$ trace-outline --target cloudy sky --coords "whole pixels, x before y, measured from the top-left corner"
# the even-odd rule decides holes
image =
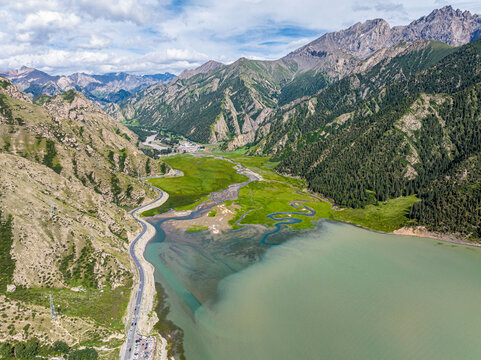
[[[210,59],[226,62],[231,62],[242,56],[263,59],[276,59],[326,32],[338,30],[367,19],[382,17],[392,25],[406,24],[415,19],[447,4],[444,0],[335,0],[61,0],[0,0],[0,70],[17,68],[23,65],[35,67],[53,74],[69,74],[74,72],[103,73],[115,71],[125,71],[136,73],[180,72],[184,69],[196,67]],[[471,1],[449,1],[453,7],[481,14],[481,0]]]

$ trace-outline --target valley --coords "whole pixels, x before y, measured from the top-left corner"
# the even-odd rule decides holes
[[[143,19],[118,20],[127,15],[118,14],[100,19],[106,29],[115,21],[129,23],[115,38],[76,39],[71,42],[83,51],[77,63],[71,59],[61,67],[42,63],[52,61],[54,56],[21,67],[14,55],[6,64],[16,66],[0,73],[0,359],[12,360],[478,359],[480,318],[476,309],[481,300],[481,15],[444,6],[403,25],[392,26],[383,18],[364,20],[314,39],[312,29],[297,27],[270,32],[262,27],[254,31],[273,37],[272,41],[255,40],[236,55],[238,59],[223,55],[208,61],[211,50],[163,49],[165,43],[175,43],[178,34],[168,36],[155,27],[143,28],[140,36],[124,39],[126,33],[149,22],[149,14],[118,6],[118,11],[141,15]],[[22,32],[35,19],[51,18],[54,25],[60,20],[47,9],[25,19],[19,28],[25,45],[34,32],[39,40],[53,46],[48,35],[41,39],[41,31]],[[272,46],[290,48],[282,55],[244,57],[244,52]],[[104,46],[123,50],[115,60],[93,66]],[[175,8],[165,9],[165,17],[174,16]],[[55,45],[60,53],[70,40]],[[235,46],[241,38],[225,36]],[[152,47],[150,53],[142,55],[143,47]],[[311,39],[296,37],[304,31]],[[84,20],[100,9],[92,8]]]

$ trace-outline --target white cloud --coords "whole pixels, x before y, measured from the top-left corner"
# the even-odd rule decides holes
[[[79,44],[79,47],[89,49],[102,49],[106,48],[111,44],[112,40],[108,37],[95,34],[92,34],[90,38],[90,39],[89,43],[81,44]]]
[[[132,21],[141,24],[145,22],[149,17],[151,4],[147,3],[143,3],[137,0],[77,0],[77,4],[80,9],[94,18],[100,17],[112,20],[121,21]]]
[[[361,0],[191,0],[187,1],[157,0],[0,0],[0,68],[5,69],[25,65],[48,69],[53,69],[54,73],[122,71],[151,73],[164,71],[179,72],[188,67],[195,67],[209,59],[231,62],[242,56],[273,59],[280,57],[312,40],[324,31],[337,30],[356,22],[382,16],[393,25],[404,24],[421,16],[440,6],[441,0],[405,0],[401,1]],[[481,13],[481,1],[454,0],[452,6]]]
[[[72,70],[91,73],[100,73],[122,71],[126,71],[144,73],[152,73],[152,69],[160,69],[163,71],[178,72],[185,68],[196,67],[200,65],[208,59],[206,55],[182,49],[166,49],[168,50],[149,53],[139,56],[132,56],[128,54],[119,55],[113,52],[101,52],[89,50],[78,51],[52,50],[35,54],[30,54],[20,53],[0,60],[0,69],[8,69],[18,67],[18,64],[25,64],[46,71],[50,71],[54,68],[56,73],[63,73],[72,72]]]
[[[77,15],[73,14],[69,14],[52,11],[41,10],[35,13],[28,14],[24,22],[18,26],[18,30],[23,31],[49,29],[57,30],[65,28],[71,28],[76,26],[80,23],[81,19]]]
[[[81,23],[81,18],[74,14],[67,14],[54,11],[41,10],[34,13],[28,14],[23,22],[16,27],[17,37],[16,37],[18,41],[35,43],[44,43],[49,41],[52,35],[62,30],[69,29],[73,29]]]

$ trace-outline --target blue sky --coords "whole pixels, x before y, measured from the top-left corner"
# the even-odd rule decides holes
[[[136,73],[179,72],[187,68],[195,68],[210,59],[229,63],[243,56],[256,59],[276,59],[316,38],[326,32],[339,30],[360,21],[380,17],[385,19],[392,25],[406,24],[415,19],[447,4],[476,13],[481,13],[481,1],[409,0],[398,1],[320,0],[73,0],[0,0],[0,70],[17,68],[23,65],[35,67],[53,74],[69,74],[75,72],[102,73],[114,71],[125,71]]]

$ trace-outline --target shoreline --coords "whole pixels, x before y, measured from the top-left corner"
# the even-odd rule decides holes
[[[453,234],[447,234],[430,231],[423,226],[411,227],[405,226],[390,232],[386,232],[369,228],[361,225],[354,222],[344,221],[326,218],[321,218],[315,221],[331,221],[343,224],[351,225],[359,228],[377,233],[404,236],[409,236],[432,239],[448,243],[476,247],[481,247],[481,243],[471,242],[463,239]],[[193,220],[182,221],[182,225],[175,224],[176,220],[168,220],[172,222],[172,226],[177,229],[183,231],[188,231],[189,225],[206,225],[208,230],[214,235],[227,230],[234,230],[234,227],[230,224],[221,224],[222,226],[218,227],[212,225],[208,218],[208,212],[202,216]],[[173,210],[173,209],[165,213],[154,216],[160,219],[168,217],[187,216],[194,210]],[[221,203],[215,206],[215,208],[221,207],[224,216],[225,214],[231,210],[222,208],[225,204]],[[261,224],[242,224],[242,225],[253,226],[260,226],[268,228],[268,226]],[[253,210],[251,210],[246,213],[237,221],[235,225],[241,225],[237,223],[242,221],[243,217]],[[214,220],[216,216],[211,219]],[[324,201],[320,199],[317,200]]]
[[[138,321],[138,327],[140,332],[144,334],[151,334],[153,327],[157,321],[156,314],[149,317],[149,313],[154,309],[154,299],[156,294],[154,276],[154,266],[144,258],[144,253],[147,245],[156,233],[155,229],[152,225],[139,217],[138,218],[145,223],[147,229],[143,237],[139,239],[135,246],[134,250],[136,255],[140,261],[145,273],[145,284],[143,300],[140,307],[140,311]],[[162,191],[162,197],[156,201],[150,204],[146,207],[136,211],[134,214],[138,216],[143,212],[155,207],[161,206],[169,197],[169,196],[166,192]]]
[[[444,242],[458,245],[462,245],[476,247],[481,247],[481,243],[470,242],[465,240],[460,239],[453,234],[444,234],[430,231],[421,225],[417,227],[402,227],[390,233],[392,234],[402,236],[410,236],[417,237],[428,238]]]

